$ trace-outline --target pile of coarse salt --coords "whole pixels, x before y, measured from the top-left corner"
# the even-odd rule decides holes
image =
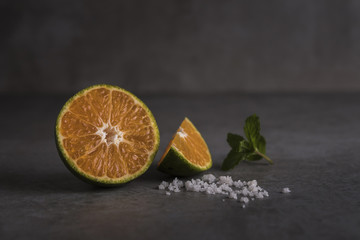
[[[176,178],[171,182],[164,181],[157,187],[161,190],[166,190],[166,195],[170,195],[170,192],[180,192],[183,187],[185,191],[196,192],[203,192],[207,194],[219,194],[227,196],[228,198],[237,200],[241,202],[244,209],[249,200],[261,199],[265,197],[269,197],[269,193],[258,185],[256,180],[248,181],[240,181],[242,180],[233,181],[232,176],[221,176],[218,178],[211,174],[207,174],[203,175],[201,179],[192,179],[184,182]]]

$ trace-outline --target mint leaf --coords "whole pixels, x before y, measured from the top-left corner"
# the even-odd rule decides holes
[[[236,134],[228,133],[227,137],[227,141],[229,145],[230,145],[232,149],[238,149],[239,145],[239,142],[245,139],[241,136]]]
[[[264,137],[262,136],[261,135],[258,139],[257,144],[257,148],[259,151],[260,152],[264,154],[266,153],[266,141]]]
[[[239,150],[237,151],[245,153],[250,153],[254,151],[253,147],[250,142],[246,140],[243,140],[239,142],[239,148],[238,148]]]
[[[249,116],[246,120],[244,128],[244,132],[246,136],[247,139],[255,146],[260,136],[260,123],[259,118],[257,115],[253,114],[254,115]]]
[[[227,137],[227,141],[231,148],[231,150],[225,158],[221,167],[222,170],[229,170],[235,167],[239,162],[244,160],[251,161],[255,161],[263,159],[267,160],[271,164],[273,164],[272,160],[266,155],[266,141],[264,137],[260,133],[260,121],[257,115],[253,114],[246,119],[244,127],[244,132],[247,139],[245,139],[241,136],[233,133],[228,133]]]
[[[263,157],[259,155],[256,153],[250,153],[252,154],[248,154],[246,158],[246,160],[251,161],[257,161],[262,159]]]
[[[232,150],[228,153],[228,154],[226,158],[224,160],[222,164],[221,169],[225,171],[229,170],[233,168],[242,160],[243,160],[243,153]]]

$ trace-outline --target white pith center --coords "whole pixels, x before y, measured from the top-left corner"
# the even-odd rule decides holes
[[[97,129],[99,130],[95,133],[98,135],[103,139],[101,141],[106,143],[108,146],[112,144],[114,144],[118,147],[119,143],[124,141],[123,134],[124,136],[124,132],[120,131],[117,126],[114,127],[110,125],[112,124],[106,123],[101,127]]]
[[[182,138],[186,138],[188,136],[186,132],[185,132],[183,128],[180,127],[178,132],[176,133]]]

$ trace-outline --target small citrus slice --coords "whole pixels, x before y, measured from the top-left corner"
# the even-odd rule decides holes
[[[155,120],[152,114],[145,104],[139,99],[129,92],[116,86],[104,85],[95,85],[81,91],[68,100],[61,110],[57,120],[55,132],[58,151],[64,163],[75,175],[88,182],[101,185],[118,185],[129,181],[139,176],[145,172],[151,164],[158,149],[159,143],[159,131]]]
[[[171,140],[158,164],[158,170],[171,175],[176,176],[190,176],[209,169],[212,165],[212,161],[210,153],[206,143],[199,132],[188,118],[185,118],[176,133]]]

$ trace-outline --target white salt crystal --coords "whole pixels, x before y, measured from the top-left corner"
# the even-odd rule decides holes
[[[238,200],[236,199],[240,198],[238,201],[242,202],[242,207],[245,208],[245,206],[250,200],[260,199],[269,196],[268,192],[259,186],[256,180],[248,181],[240,181],[242,180],[233,181],[232,176],[221,176],[217,179],[214,175],[210,174],[204,174],[201,179],[192,179],[184,182],[176,178],[171,182],[162,181],[158,188],[161,190],[166,190],[166,195],[171,195],[171,192],[181,192],[181,189],[191,192],[203,192],[207,194],[213,195],[218,194],[226,195],[228,198]],[[284,193],[288,193],[291,192],[289,188],[285,188],[281,191]],[[222,201],[226,201],[223,198]]]
[[[232,191],[229,195],[230,200],[231,199],[235,199],[236,201],[237,197],[237,194],[233,192]]]
[[[262,193],[257,193],[256,195],[255,193],[255,197],[259,199],[260,199],[264,198]]]
[[[249,192],[247,188],[243,188],[242,191],[242,195],[246,196],[249,195],[250,192]]]
[[[191,191],[189,190],[191,189],[193,184],[192,185],[191,181],[186,181],[185,184],[185,188],[187,191]]]
[[[161,181],[163,182],[157,187],[161,190],[165,190],[164,189],[169,186],[169,183],[165,181]]]
[[[240,200],[241,202],[248,203],[249,201],[250,200],[246,197],[241,197]]]
[[[219,179],[219,184],[226,184],[230,186],[233,184],[233,180],[232,180],[231,176],[220,176]]]
[[[208,187],[205,192],[207,193],[205,194],[215,194],[216,193],[214,189],[212,187]]]
[[[217,194],[219,194],[223,193],[222,189],[221,188],[216,186],[216,184],[213,184],[212,187]]]
[[[216,177],[212,174],[206,174],[202,176],[202,180],[206,182],[213,183],[216,179]]]
[[[194,185],[194,190],[192,191],[196,192],[200,192],[201,188],[201,186],[199,185]]]
[[[289,193],[292,191],[287,187],[282,189],[282,193]]]
[[[220,187],[219,187],[222,191],[227,192],[233,192],[233,190],[230,186],[229,188],[229,185],[228,185],[224,183],[225,184],[220,185]]]
[[[257,185],[257,180],[251,180],[253,181],[250,181],[246,184],[250,187],[256,187]]]
[[[250,185],[248,188],[249,191],[253,192],[257,192],[258,191],[258,187],[254,185]]]
[[[243,187],[243,184],[241,180],[237,180],[239,181],[235,181],[234,180],[233,185],[238,188]]]
[[[180,187],[180,188],[184,186],[183,182],[182,181],[177,179],[176,177],[170,185],[172,185],[176,187]]]

